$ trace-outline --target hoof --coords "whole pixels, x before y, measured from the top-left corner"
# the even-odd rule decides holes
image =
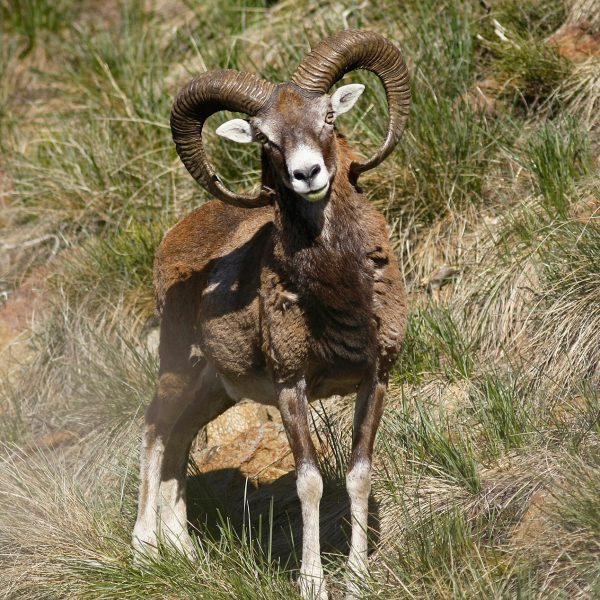
[[[139,568],[142,568],[148,560],[155,559],[158,555],[158,549],[156,537],[150,536],[143,538],[134,535],[132,540],[133,558],[133,564]]]
[[[165,534],[165,543],[168,547],[173,549],[183,555],[191,561],[197,560],[198,554],[191,537],[187,532],[177,535],[169,534]]]
[[[358,588],[355,584],[348,584],[346,593],[344,597],[344,600],[359,600],[360,596]]]
[[[300,574],[299,581],[300,594],[303,600],[328,600],[328,595],[324,579],[320,577],[309,576]]]
[[[346,587],[346,592],[344,596],[344,600],[358,600],[362,597],[360,587],[360,582],[364,580],[368,575],[368,570],[364,564],[365,563],[358,563],[358,565],[353,568],[349,566],[349,572],[347,575],[345,589]]]

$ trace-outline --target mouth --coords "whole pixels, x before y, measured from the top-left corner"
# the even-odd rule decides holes
[[[302,195],[304,198],[310,202],[317,202],[323,199],[326,195],[329,189],[329,183],[321,188]]]

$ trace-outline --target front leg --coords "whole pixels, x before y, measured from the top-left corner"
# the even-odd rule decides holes
[[[299,581],[301,596],[306,600],[327,600],[327,594],[324,580],[320,554],[319,519],[319,507],[323,487],[322,478],[318,467],[316,453],[310,434],[308,419],[308,403],[306,395],[306,385],[303,379],[294,384],[281,386],[278,393],[278,403],[282,418],[295,461],[297,476],[297,491],[301,504],[303,524],[302,559]]]
[[[351,545],[348,562],[348,585],[347,600],[353,600],[359,597],[359,591],[355,581],[367,574],[368,567],[367,563],[368,543],[367,535],[368,519],[368,502],[371,486],[372,455],[375,437],[383,411],[384,397],[387,386],[387,376],[383,379],[374,377],[363,382],[358,390],[355,410],[352,454],[346,484],[350,500],[352,526]]]

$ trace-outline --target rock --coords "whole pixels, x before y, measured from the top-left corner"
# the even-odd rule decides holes
[[[273,407],[267,407],[251,402],[243,402],[234,406],[206,427],[206,443],[203,447],[193,450],[192,455],[200,472],[205,473],[220,472],[233,483],[234,479],[239,476],[250,479],[254,485],[271,482],[294,470],[295,464],[278,410]],[[324,450],[315,434],[312,439],[318,452]]]
[[[279,410],[277,407],[273,406],[266,406],[267,416],[269,421],[272,421],[278,423],[282,423],[281,415]]]
[[[236,471],[256,484],[275,480],[294,469],[294,462],[282,423],[267,422],[247,428],[244,432],[230,433],[226,438],[228,442],[214,445],[209,442],[207,447],[193,454],[194,459],[200,472],[204,473],[229,470]]]
[[[295,464],[284,429],[282,424],[266,423],[260,429],[261,437],[252,456],[242,465],[242,472],[259,483],[274,480],[291,471],[295,468]]]
[[[251,402],[240,402],[229,409],[224,413],[207,425],[207,444],[210,446],[222,445],[231,443],[237,439],[239,435],[250,429],[258,427],[269,420],[267,408],[263,405]]]
[[[547,39],[547,45],[554,47],[564,57],[576,63],[582,62],[592,57],[600,57],[600,32],[594,29],[589,21],[583,21],[578,23],[567,24],[562,27],[555,33]]]

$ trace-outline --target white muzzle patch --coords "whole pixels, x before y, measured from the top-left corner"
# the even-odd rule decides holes
[[[329,172],[325,165],[322,154],[314,149],[304,145],[301,145],[292,153],[287,162],[290,183],[293,190],[302,197],[311,202],[316,202],[322,200],[326,195],[329,190],[330,181]]]

